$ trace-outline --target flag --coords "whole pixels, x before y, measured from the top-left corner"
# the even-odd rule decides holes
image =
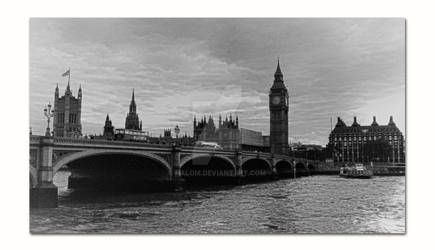
[[[64,73],[62,75],[63,77],[71,75],[70,74],[70,69],[69,69]]]

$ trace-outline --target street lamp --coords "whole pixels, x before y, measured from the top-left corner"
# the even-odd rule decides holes
[[[47,126],[45,136],[50,136],[51,132],[50,134],[50,121],[52,116],[53,118],[53,113],[51,109],[51,104],[49,103],[44,109],[44,114],[47,118]]]
[[[176,125],[174,129],[176,136],[177,140],[178,138],[178,136],[180,132],[180,129],[178,125]]]

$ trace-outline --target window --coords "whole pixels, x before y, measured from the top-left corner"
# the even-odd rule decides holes
[[[58,113],[58,122],[60,123],[64,123],[64,113]]]
[[[77,114],[69,114],[69,123],[77,123]]]

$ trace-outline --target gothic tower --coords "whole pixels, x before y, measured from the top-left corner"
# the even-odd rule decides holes
[[[112,138],[114,135],[114,128],[108,114],[107,114],[104,128],[103,135],[106,138]]]
[[[59,137],[77,137],[81,136],[82,127],[81,124],[81,112],[82,92],[81,85],[78,91],[78,97],[74,97],[70,88],[70,83],[68,79],[67,87],[65,91],[65,95],[60,97],[59,94],[59,89],[56,85],[55,92],[53,118],[54,118],[53,127],[54,136]]]
[[[125,123],[125,129],[140,130],[141,130],[141,127],[139,123],[139,118],[137,113],[136,112],[136,106],[134,92],[134,88],[132,94],[132,99],[129,108],[129,112],[127,115]]]
[[[270,147],[272,153],[281,154],[287,154],[289,146],[288,143],[288,122],[289,100],[288,93],[283,80],[283,75],[280,68],[279,59],[276,71],[274,75],[274,81],[269,94],[270,125]]]

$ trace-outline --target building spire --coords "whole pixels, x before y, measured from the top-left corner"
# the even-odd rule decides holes
[[[70,67],[67,72],[68,72],[68,80],[67,87],[67,91],[70,91]]]
[[[59,92],[58,83],[56,84],[55,93],[55,97],[58,98],[59,96]]]
[[[376,116],[373,116],[373,121],[371,125],[372,126],[378,126],[378,124],[376,120]]]
[[[278,55],[277,64],[277,68],[275,74],[275,76],[280,76],[278,75],[282,76],[282,72],[281,72],[279,60],[279,56]]]
[[[136,113],[136,107],[134,95],[134,89],[133,87],[132,95],[132,99],[130,105],[130,113]]]
[[[277,66],[276,70],[274,74],[274,82],[272,86],[272,89],[285,89],[284,81],[283,78],[283,74],[280,67],[279,57],[278,56],[277,62]]]

